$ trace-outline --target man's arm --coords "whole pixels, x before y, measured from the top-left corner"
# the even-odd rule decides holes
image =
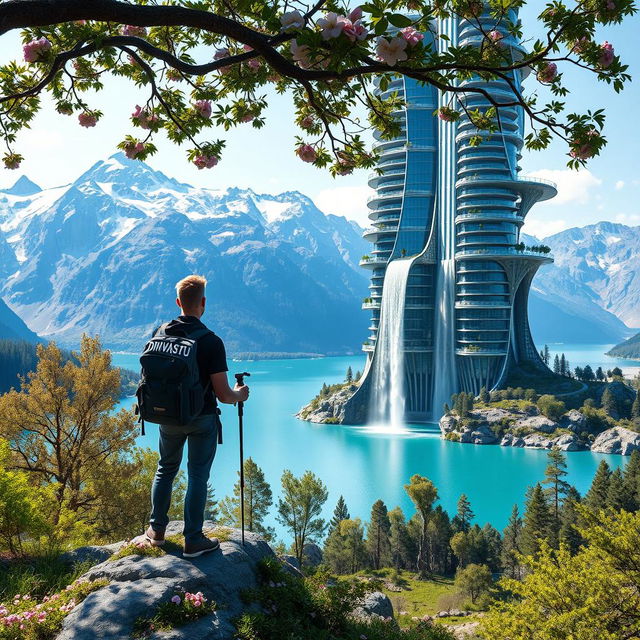
[[[247,385],[239,386],[237,383],[232,390],[229,385],[226,371],[210,375],[213,391],[218,401],[229,404],[233,404],[239,402],[244,402],[248,399],[249,393],[249,388]]]

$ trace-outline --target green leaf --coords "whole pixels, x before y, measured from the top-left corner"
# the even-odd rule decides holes
[[[394,26],[399,28],[403,28],[411,25],[413,21],[409,18],[401,14],[391,14],[387,16],[388,22]]]
[[[386,18],[381,18],[377,23],[374,31],[376,36],[377,35],[381,35],[385,33],[388,28],[388,22]]]

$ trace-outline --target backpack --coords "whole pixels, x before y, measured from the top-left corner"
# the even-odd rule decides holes
[[[168,335],[165,330],[168,324],[162,324],[145,346],[140,358],[141,368],[141,380],[136,393],[138,404],[137,412],[142,425],[142,435],[144,435],[144,422],[168,425],[184,425],[189,423],[200,414],[204,406],[204,394],[210,383],[204,388],[201,383],[197,359],[197,340],[210,332],[207,328],[199,328],[182,336]]]

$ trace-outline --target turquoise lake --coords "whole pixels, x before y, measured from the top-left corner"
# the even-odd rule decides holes
[[[489,522],[501,530],[506,525],[513,503],[523,506],[526,488],[542,479],[546,462],[546,451],[455,443],[441,440],[436,425],[410,425],[400,433],[336,425],[316,425],[298,420],[293,415],[317,393],[323,382],[330,384],[343,380],[348,365],[355,371],[364,367],[363,355],[328,358],[239,362],[229,361],[231,372],[250,371],[251,398],[245,407],[245,457],[251,456],[264,471],[274,493],[274,504],[269,524],[276,527],[279,537],[289,540],[274,519],[282,471],[289,468],[297,476],[310,469],[324,481],[330,493],[323,516],[330,517],[338,497],[343,494],[352,516],[367,520],[374,500],[382,499],[390,509],[400,504],[408,517],[413,513],[413,507],[403,488],[413,474],[421,474],[431,479],[438,488],[440,504],[453,515],[460,493],[467,493],[479,525]],[[220,446],[212,470],[211,480],[218,500],[231,493],[239,465],[237,409],[231,405],[223,405],[224,444]],[[611,358],[603,354],[613,345],[578,345],[556,344],[550,346],[551,352],[564,352],[573,367],[589,364],[607,369],[618,365],[625,369],[639,366],[637,362]],[[569,480],[582,494],[587,490],[597,465],[605,458],[612,468],[625,464],[624,457],[586,452],[567,453]],[[158,450],[157,426],[147,425],[147,435],[138,437],[137,445]],[[138,355],[113,353],[114,365],[138,370]],[[128,409],[133,403],[133,397],[119,403]]]

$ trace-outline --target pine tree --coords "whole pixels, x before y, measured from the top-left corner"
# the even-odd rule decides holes
[[[590,488],[584,498],[584,504],[593,509],[604,509],[607,505],[607,498],[611,473],[610,468],[606,461],[602,460],[598,467]]]
[[[452,535],[452,529],[450,520],[446,511],[439,504],[433,511],[430,517],[427,529],[426,541],[428,564],[432,571],[440,575],[448,573],[452,568],[452,559],[451,550],[449,545]]]
[[[638,391],[633,402],[631,410],[631,416],[634,421],[640,422],[640,391]]]
[[[586,381],[590,381],[594,380],[595,376],[591,366],[588,364],[584,367],[583,372],[584,380]]]
[[[397,569],[407,569],[412,566],[417,550],[409,532],[404,514],[399,506],[388,512],[390,522],[390,549],[392,566]]]
[[[560,542],[568,547],[572,554],[576,553],[583,542],[582,537],[576,527],[579,522],[579,515],[576,506],[581,500],[579,492],[573,486],[569,486],[567,493],[563,502],[560,514],[561,525],[559,535]]]
[[[610,389],[608,385],[603,392],[601,401],[602,407],[607,415],[614,418],[618,418],[618,408],[616,399],[614,395]]]
[[[537,483],[534,487],[527,492],[527,498],[522,535],[522,545],[523,553],[530,555],[534,555],[539,551],[540,545],[540,540],[549,540],[550,535],[551,513],[540,483]]]
[[[640,450],[634,450],[631,455],[624,469],[624,480],[627,493],[629,497],[631,509],[634,511],[640,510]]]
[[[490,400],[490,395],[486,388],[486,387],[483,386],[480,391],[479,398],[481,403],[488,403]]]
[[[515,579],[520,579],[524,573],[518,561],[518,555],[522,553],[522,537],[523,521],[519,514],[518,504],[514,504],[510,518],[506,527],[503,531],[501,555],[501,562],[504,571],[507,576]]]
[[[358,382],[361,378],[362,374],[361,371],[358,370],[355,375],[354,378],[354,382]]]
[[[372,559],[373,568],[377,570],[388,564],[390,557],[390,540],[391,524],[388,515],[388,511],[386,506],[382,500],[378,500],[372,505],[371,519],[367,529],[367,549]]]
[[[471,525],[470,523],[474,516],[471,506],[466,494],[461,494],[461,495],[457,503],[457,512],[452,522],[454,531],[459,531],[466,532],[470,529]]]
[[[329,523],[328,529],[328,533],[331,533],[339,524],[343,520],[350,519],[350,515],[345,501],[341,494],[336,505],[333,516]]]
[[[550,353],[549,348],[547,344],[545,344],[544,348],[543,359],[544,363],[548,366],[550,362]]]
[[[616,468],[610,475],[606,498],[607,506],[612,508],[617,511],[622,510],[626,510],[631,511],[630,506],[631,500],[627,492],[622,472],[620,468]]]
[[[349,366],[346,373],[346,377],[345,379],[347,383],[352,383],[353,379],[353,374],[351,366]]]
[[[560,375],[565,376],[567,373],[567,363],[564,352],[563,354],[562,352],[560,359]]]
[[[556,354],[554,358],[554,362],[553,369],[554,373],[560,375],[560,360],[558,354]]]
[[[606,377],[604,372],[601,366],[599,366],[596,371],[596,376],[597,380],[601,382],[605,380]]]
[[[584,375],[584,371],[581,367],[577,366],[576,365],[574,372],[576,379],[581,380],[583,379]]]
[[[550,485],[544,489],[544,493],[550,504],[552,518],[551,523],[552,543],[557,546],[558,538],[561,525],[560,518],[560,509],[562,497],[567,494],[570,486],[563,478],[567,476],[566,466],[566,459],[563,453],[557,447],[553,447],[548,453],[547,460],[548,462],[545,471],[545,478],[542,485]]]
[[[214,522],[218,521],[219,515],[218,508],[218,504],[215,498],[215,491],[211,484],[207,482],[207,495],[205,509],[205,520],[210,520]]]
[[[274,533],[273,529],[265,526],[264,521],[272,504],[272,492],[270,486],[266,481],[263,470],[249,457],[244,462],[244,478],[245,482],[244,493],[245,529],[259,533],[269,540],[273,537]],[[241,500],[240,479],[234,484],[233,496],[228,496],[219,503],[220,511],[220,522],[230,526],[239,527],[241,523]]]

